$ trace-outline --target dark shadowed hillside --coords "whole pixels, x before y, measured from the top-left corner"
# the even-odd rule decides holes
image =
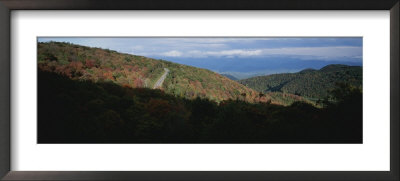
[[[329,65],[324,67],[319,70],[310,69],[306,69],[297,73],[291,73],[275,74],[266,76],[262,76],[254,77],[247,79],[239,80],[240,83],[254,89],[255,90],[266,93],[271,92],[277,92],[293,94],[305,97],[318,99],[322,99],[328,96],[330,90],[334,88],[336,83],[340,82],[345,83],[360,88],[362,87],[362,67],[358,66],[352,66],[333,64],[335,65]]]
[[[205,99],[198,98],[191,100],[174,96],[157,89],[124,87],[111,82],[100,82],[73,80],[64,75],[39,70],[38,75],[38,143],[362,143],[362,95],[359,89],[353,88],[342,84],[332,95],[337,101],[333,103],[328,101],[323,109],[301,102],[297,102],[289,106],[284,106],[266,103],[250,103],[238,100],[230,100],[219,103]]]

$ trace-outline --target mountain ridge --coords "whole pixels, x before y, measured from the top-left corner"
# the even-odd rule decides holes
[[[164,60],[158,60],[146,57],[121,53],[114,51],[105,49],[88,47],[62,42],[48,42],[46,43],[38,43],[38,68],[41,70],[65,75],[75,80],[89,80],[95,82],[112,82],[122,86],[136,88],[152,88],[163,74],[166,67],[169,71],[160,87],[160,89],[168,93],[180,97],[189,99],[204,98],[218,102],[225,100],[243,100],[251,103],[258,102],[270,102],[274,104],[288,105],[296,101],[307,101],[299,96],[287,94],[262,94],[239,83],[210,70],[175,63]]]
[[[274,92],[279,92],[293,94],[305,97],[317,99],[322,99],[329,95],[329,91],[334,87],[336,83],[347,83],[353,86],[361,88],[362,86],[362,66],[351,66],[340,64],[330,64],[318,70],[312,69],[305,69],[296,73],[289,73],[273,74],[265,76],[258,76],[246,79],[239,80],[238,82],[263,93]]]

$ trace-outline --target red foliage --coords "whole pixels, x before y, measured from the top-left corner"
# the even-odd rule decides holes
[[[142,79],[138,78],[137,77],[134,81],[134,87],[143,87],[144,83],[144,81]]]
[[[77,71],[81,71],[83,67],[83,66],[82,62],[76,61],[72,61],[74,62],[70,62],[69,66],[72,70]]]
[[[132,68],[132,71],[137,72],[141,69],[136,65]]]
[[[69,66],[60,66],[55,68],[55,72],[65,75],[69,77],[72,77],[71,70]]]
[[[85,62],[85,66],[88,68],[91,68],[95,66],[95,62],[96,61],[92,60],[87,59]]]

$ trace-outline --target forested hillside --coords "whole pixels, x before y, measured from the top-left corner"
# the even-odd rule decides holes
[[[323,99],[329,95],[329,91],[333,89],[338,82],[345,83],[358,88],[362,88],[362,67],[358,66],[351,66],[335,64],[333,65],[329,65],[322,68],[320,70],[306,69],[297,73],[287,73],[264,76],[253,77],[248,79],[239,80],[240,83],[263,93],[274,92],[286,93],[298,95],[304,97],[318,99]]]
[[[225,100],[241,100],[253,103],[258,102],[270,102],[274,104],[289,105],[296,101],[307,101],[301,97],[289,94],[284,94],[270,93],[262,94],[237,82],[209,70],[178,64],[162,60],[151,59],[146,57],[120,53],[114,51],[97,48],[93,48],[66,43],[54,42],[47,43],[38,43],[38,66],[41,71],[53,72],[64,75],[74,80],[100,82],[111,82],[124,87],[137,88],[152,88],[157,81],[164,73],[164,67],[169,70],[165,80],[160,88],[166,93],[187,99],[204,98],[218,102]]]

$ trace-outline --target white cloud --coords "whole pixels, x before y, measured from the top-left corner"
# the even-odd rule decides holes
[[[162,55],[170,57],[181,57],[183,54],[179,51],[174,50],[172,51],[162,53]]]
[[[262,52],[262,50],[246,50],[238,49],[234,49],[232,50],[212,51],[203,51],[195,50],[184,52],[182,52],[175,50],[170,51],[161,53],[159,55],[171,57],[190,57],[194,58],[211,57],[223,57],[221,56],[228,57],[226,56],[232,57],[236,56],[240,57],[253,56],[260,56]]]
[[[307,57],[315,59],[330,59],[347,57],[348,58],[362,58],[362,47],[342,46],[336,47],[302,47],[280,48],[252,49],[237,49],[214,51],[204,51],[194,50],[185,52],[181,52],[176,50],[165,52],[158,55],[173,57],[189,57],[193,58],[216,57],[251,57],[274,56],[279,55],[297,57],[295,56],[303,57]]]
[[[254,50],[249,50],[237,49],[235,49],[233,50],[214,51],[209,51],[205,52],[205,55],[212,56],[242,56],[257,56],[261,55],[262,51],[263,50],[258,49]]]

